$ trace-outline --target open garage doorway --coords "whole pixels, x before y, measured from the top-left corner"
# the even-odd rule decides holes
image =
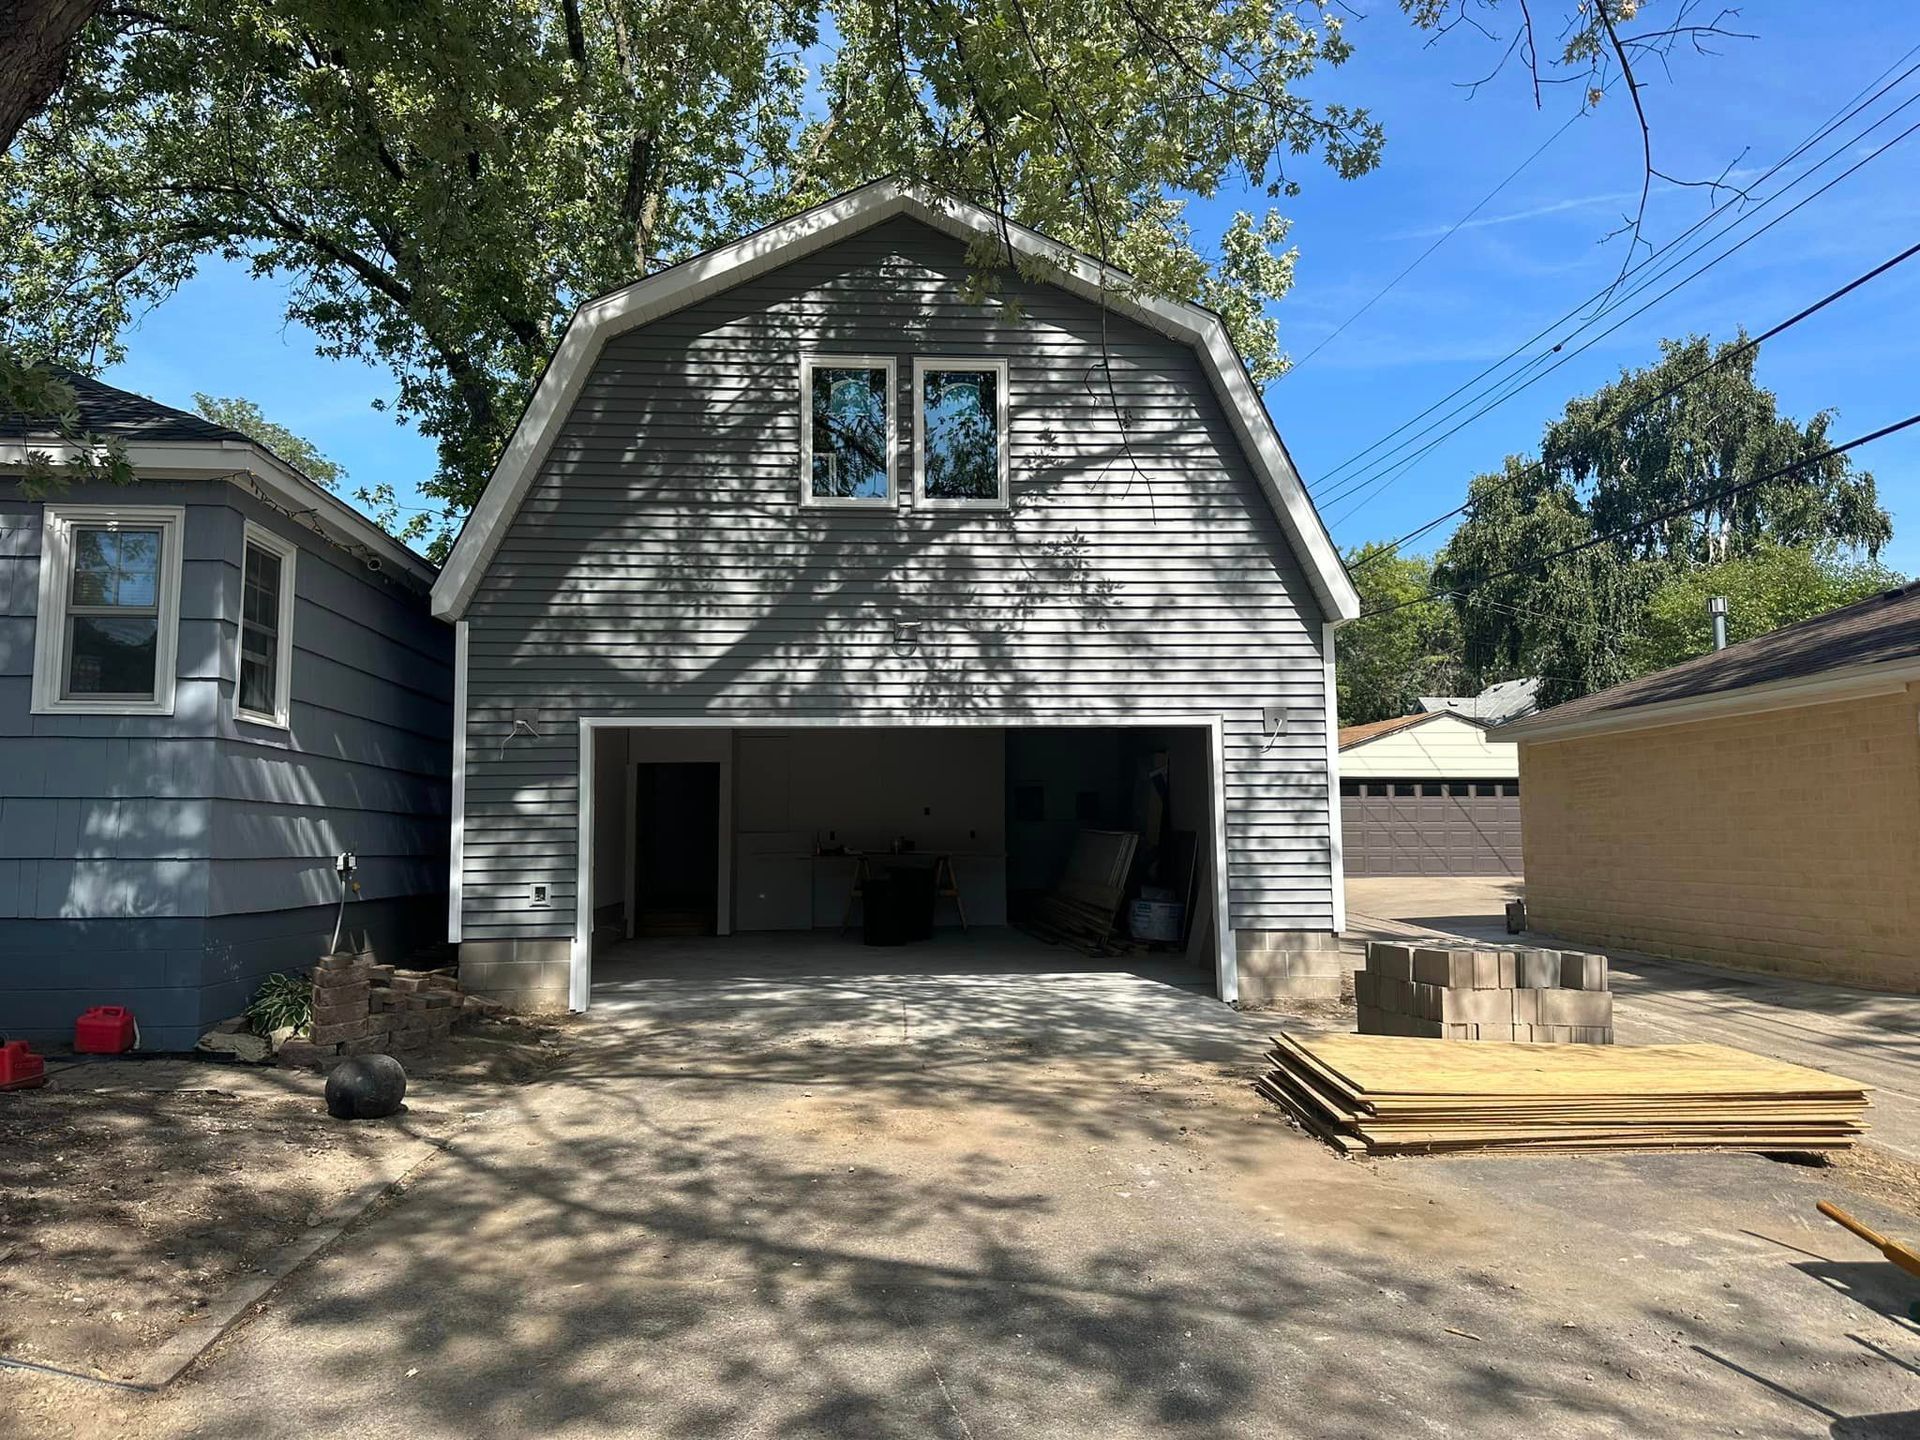
[[[582,893],[590,897],[593,926],[574,940],[574,1006],[585,1009],[593,967],[736,965],[748,958],[805,965],[831,953],[842,967],[1016,965],[1042,971],[1158,967],[1226,998],[1233,998],[1232,937],[1215,921],[1224,911],[1224,828],[1219,811],[1220,725],[1204,718],[1034,725],[831,722],[760,725],[594,718],[583,723]],[[899,904],[916,923],[903,944],[878,925],[883,904]]]

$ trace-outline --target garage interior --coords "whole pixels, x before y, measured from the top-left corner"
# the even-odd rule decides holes
[[[832,940],[856,948],[870,935],[868,886],[878,902],[898,870],[918,870],[933,880],[931,946],[956,963],[991,964],[1015,951],[1031,960],[1041,947],[1064,968],[1125,968],[1145,959],[1192,969],[1191,982],[1214,988],[1211,732],[1204,726],[1099,726],[1045,727],[828,725],[784,728],[597,725],[593,730],[590,875],[595,971],[706,958],[719,965],[788,937],[790,955]],[[1048,927],[1090,856],[1121,880],[1115,936],[1145,935],[1116,955],[1092,955]],[[890,944],[866,950],[876,969],[926,958]],[[1134,901],[1149,903],[1136,921]]]

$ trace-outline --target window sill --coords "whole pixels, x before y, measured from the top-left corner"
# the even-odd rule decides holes
[[[171,701],[56,701],[36,704],[30,708],[30,714],[40,716],[77,715],[170,716],[175,712]]]
[[[289,718],[237,710],[231,716],[236,723],[286,732],[290,729]]]

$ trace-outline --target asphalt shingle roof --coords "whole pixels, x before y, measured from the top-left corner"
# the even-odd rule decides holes
[[[1855,603],[1546,710],[1517,723],[1528,727],[1627,713],[1644,706],[1729,693],[1764,684],[1814,677],[1830,671],[1920,658],[1920,580]]]
[[[108,385],[90,377],[62,370],[60,376],[74,391],[80,431],[133,442],[181,442],[234,440],[251,443],[243,433],[140,395]],[[16,414],[0,414],[0,436],[11,438],[52,438],[57,434],[53,417],[32,417]]]

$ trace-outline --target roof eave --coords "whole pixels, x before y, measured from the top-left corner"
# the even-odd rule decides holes
[[[346,540],[357,543],[418,581],[423,588],[433,585],[438,572],[434,566],[365,516],[257,443],[239,440],[198,440],[190,441],[134,441],[126,446],[127,461],[141,478],[231,479],[245,474],[278,503],[294,513],[313,513]],[[0,438],[0,469],[25,467],[31,455],[40,455],[59,465],[80,457],[83,448],[70,442],[45,443],[32,439]]]
[[[1491,742],[1553,741],[1652,728],[1897,693],[1920,680],[1920,658],[1847,667],[1734,690],[1679,698],[1611,711],[1555,719],[1552,709],[1501,725],[1488,732]]]

